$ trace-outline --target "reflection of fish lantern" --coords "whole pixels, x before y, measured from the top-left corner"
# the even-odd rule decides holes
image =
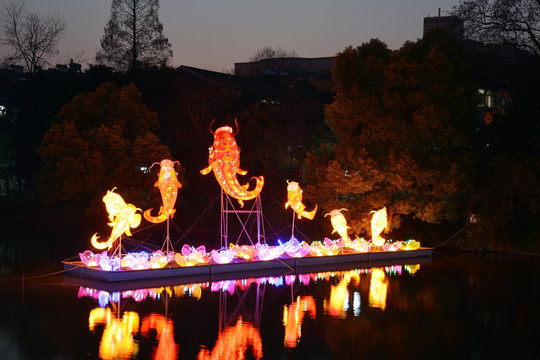
[[[388,283],[384,271],[380,268],[373,268],[371,271],[371,277],[369,297],[369,306],[381,308],[383,310],[385,310],[386,304],[386,299]]]
[[[133,204],[126,204],[122,197],[118,194],[114,193],[114,187],[113,190],[108,191],[106,195],[103,197],[103,201],[109,214],[109,219],[111,222],[107,224],[113,228],[109,239],[105,242],[97,242],[98,238],[97,233],[92,236],[91,243],[95,248],[100,249],[111,248],[114,241],[120,237],[124,233],[128,236],[132,236],[130,229],[138,227],[141,221],[141,215],[136,213],[137,209]]]
[[[160,170],[158,180],[154,185],[154,186],[159,188],[161,195],[163,204],[160,209],[157,217],[151,216],[150,212],[153,209],[149,209],[144,212],[144,218],[148,221],[154,223],[159,223],[165,221],[169,216],[172,218],[176,210],[174,208],[176,201],[178,192],[178,188],[181,188],[181,184],[177,179],[177,174],[174,168],[174,164],[177,163],[167,159],[163,159],[160,164]],[[155,162],[150,168],[155,164]]]
[[[377,211],[371,211],[373,214],[371,221],[372,241],[374,246],[382,246],[385,244],[386,240],[379,235],[385,229],[387,229],[387,213],[385,207]]]
[[[139,317],[137,313],[129,311],[125,312],[121,320],[116,318],[109,308],[95,308],[90,312],[89,319],[89,330],[94,331],[96,325],[101,324],[105,325],[100,345],[99,356],[102,359],[131,358],[134,353],[136,354],[137,348],[133,335],[139,332]]]
[[[301,331],[304,315],[306,312],[311,318],[315,318],[316,312],[316,303],[312,296],[298,296],[295,302],[294,302],[288,306],[284,304],[283,313],[283,323],[285,327],[285,345],[290,348],[295,348],[301,335]]]
[[[256,181],[256,187],[252,190],[248,190],[249,183],[241,186],[237,178],[237,174],[246,175],[247,171],[240,169],[240,150],[235,141],[234,136],[238,133],[233,133],[232,128],[228,126],[224,126],[217,129],[214,134],[214,141],[213,145],[209,150],[209,166],[200,171],[204,176],[213,170],[216,178],[223,190],[229,195],[237,199],[241,207],[243,206],[243,201],[251,200],[257,197],[260,193],[264,184],[264,180],[263,176],[255,177]]]
[[[347,226],[347,222],[341,211],[344,210],[346,211],[348,209],[335,209],[330,212],[331,213],[325,214],[325,217],[329,215],[330,215],[331,219],[331,223],[333,227],[333,230],[332,234],[336,232],[339,234],[344,241],[349,241],[347,230],[349,227]]]
[[[302,190],[297,182],[290,182],[286,181],[288,182],[287,191],[288,202],[284,205],[286,209],[290,205],[293,210],[295,211],[298,216],[298,219],[301,219],[303,217],[307,218],[311,220],[313,219],[317,210],[317,205],[315,205],[315,209],[309,212],[305,211],[305,206],[302,202],[303,199]]]
[[[174,337],[174,325],[172,320],[166,318],[165,316],[157,314],[151,314],[143,319],[140,333],[144,336],[150,335],[152,329],[156,331],[156,338],[159,342],[157,347],[154,351],[153,356],[154,359],[178,359],[178,346],[175,342]]]
[[[226,360],[234,360],[250,358],[259,359],[263,358],[263,352],[262,341],[259,330],[251,323],[242,320],[240,315],[235,325],[231,326],[227,326],[221,331],[211,352],[206,348],[201,348],[196,359],[205,360],[215,359]]]

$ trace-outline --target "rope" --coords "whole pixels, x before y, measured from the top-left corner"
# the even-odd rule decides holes
[[[76,268],[72,268],[70,269],[66,269],[54,272],[37,275],[31,276],[24,276],[24,272],[21,277],[14,278],[0,279],[0,282],[19,281],[23,280],[41,278],[49,276],[51,276],[67,272],[75,269]]]
[[[448,239],[443,242],[440,244],[434,247],[435,248],[437,248],[443,246],[447,243],[453,239],[458,235],[465,230],[465,227],[462,227],[461,229]]]

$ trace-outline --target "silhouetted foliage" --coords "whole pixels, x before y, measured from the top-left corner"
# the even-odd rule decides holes
[[[324,146],[307,157],[306,173],[310,175],[311,186],[305,191],[317,199],[322,211],[328,212],[334,208],[348,208],[349,225],[356,231],[369,230],[369,212],[384,207],[388,208],[391,227],[398,227],[402,215],[409,215],[427,222],[437,222],[456,219],[462,215],[463,198],[469,187],[471,173],[469,155],[465,150],[469,143],[475,108],[475,87],[469,79],[469,66],[463,48],[445,31],[433,31],[415,43],[407,42],[399,50],[391,51],[380,40],[373,40],[356,48],[349,47],[337,55],[333,71],[337,95],[334,103],[326,107],[326,120],[338,139],[332,147]]]
[[[156,114],[148,109],[141,101],[141,94],[133,84],[119,89],[114,83],[104,83],[94,91],[78,95],[68,104],[63,106],[55,122],[47,132],[42,143],[37,150],[45,165],[35,177],[35,181],[41,191],[41,195],[45,203],[51,205],[73,202],[87,205],[91,203],[90,214],[102,213],[101,195],[114,187],[128,201],[144,207],[151,198],[155,203],[160,194],[152,190],[156,178],[142,170],[155,162],[170,156],[167,147],[160,144],[154,132],[159,126]]]

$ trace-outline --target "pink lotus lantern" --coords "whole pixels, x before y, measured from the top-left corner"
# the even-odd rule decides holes
[[[197,248],[192,247],[186,244],[182,248],[182,254],[176,253],[175,256],[175,260],[179,265],[184,266],[192,266],[202,264],[206,264],[211,260],[211,255],[206,253],[205,246],[201,246]]]
[[[86,266],[95,267],[99,266],[100,261],[102,256],[107,256],[107,251],[103,251],[103,252],[99,254],[94,254],[91,250],[87,250],[82,253],[78,253],[81,260]]]
[[[282,247],[280,246],[268,246],[267,244],[263,244],[257,243],[255,247],[257,251],[257,257],[261,260],[266,261],[275,259],[282,255],[284,251]]]
[[[285,253],[291,257],[303,257],[310,253],[310,247],[305,241],[299,242],[296,238],[292,238],[284,244],[282,246],[284,249]]]
[[[236,254],[233,249],[224,249],[219,251],[213,250],[211,251],[213,261],[219,264],[225,264],[229,263],[235,258]]]
[[[234,251],[237,257],[238,257],[245,260],[250,260],[257,256],[257,251],[255,247],[247,245],[238,245],[230,244],[230,250]]]

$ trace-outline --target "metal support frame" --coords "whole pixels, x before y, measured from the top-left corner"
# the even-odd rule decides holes
[[[239,243],[238,242],[244,233],[252,245],[256,243],[266,243],[264,225],[262,211],[262,205],[260,195],[255,198],[250,210],[237,210],[234,203],[236,200],[221,190],[221,228],[220,239],[222,248],[227,248],[229,241],[229,214],[234,214],[236,217],[242,228],[236,239],[235,243]],[[255,242],[253,238],[255,234],[251,234],[247,227],[250,223],[250,221],[256,221],[257,229]]]

